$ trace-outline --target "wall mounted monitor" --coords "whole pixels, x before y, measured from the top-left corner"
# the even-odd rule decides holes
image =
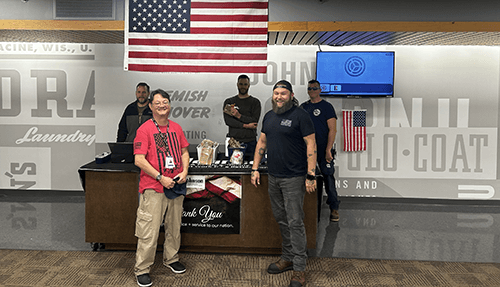
[[[321,95],[351,97],[394,97],[394,91],[395,53],[391,51],[376,52],[372,51],[358,52],[349,52],[325,51],[316,53],[316,79],[320,82],[322,90]]]

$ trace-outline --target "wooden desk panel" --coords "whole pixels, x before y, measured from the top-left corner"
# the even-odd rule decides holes
[[[138,192],[139,174],[135,172],[85,171],[86,210],[85,235],[85,242],[104,243],[107,249],[135,249],[137,240],[134,235],[136,214],[138,203]],[[262,174],[261,185],[257,188],[250,183],[250,175],[244,173],[241,177],[242,189],[240,234],[206,234],[182,233],[181,250],[186,251],[209,252],[277,254],[281,253],[281,238],[278,227],[271,210],[267,187],[267,174]],[[308,249],[314,249],[316,245],[317,217],[317,204],[316,193],[306,194],[304,203],[307,244]],[[159,245],[163,244],[164,237],[162,233],[158,241]]]
[[[85,242],[107,243],[132,244],[136,244],[135,230],[136,212],[138,204],[138,191],[139,177],[138,173],[132,172],[86,171],[85,192]]]

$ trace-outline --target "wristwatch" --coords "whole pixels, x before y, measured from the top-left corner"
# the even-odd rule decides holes
[[[162,178],[162,174],[161,173],[156,176],[156,180],[158,181]]]
[[[316,177],[313,175],[307,174],[306,177],[307,180],[316,180]]]

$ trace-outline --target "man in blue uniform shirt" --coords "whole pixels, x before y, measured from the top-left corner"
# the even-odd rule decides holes
[[[335,152],[333,146],[335,140],[336,134],[337,117],[334,108],[331,104],[320,97],[321,88],[320,83],[316,80],[312,80],[308,82],[308,94],[311,99],[300,106],[307,111],[314,123],[317,149],[317,160],[325,185],[325,189],[327,196],[327,203],[330,209],[330,220],[335,222],[339,221],[339,203],[334,176],[334,156]],[[318,192],[318,207],[320,211],[322,200],[322,194]]]

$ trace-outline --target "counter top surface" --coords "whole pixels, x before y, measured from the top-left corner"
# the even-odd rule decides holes
[[[222,173],[235,175],[240,174],[251,174],[252,162],[245,162],[240,165],[231,164],[228,160],[217,160],[214,164],[208,165],[200,165],[196,159],[190,159],[189,174],[193,175],[218,174]],[[100,171],[123,172],[135,172],[139,173],[140,169],[132,163],[114,163],[108,162],[99,164],[93,161],[80,167],[78,172],[89,171]],[[259,172],[267,172],[267,166],[263,165],[259,167]]]

